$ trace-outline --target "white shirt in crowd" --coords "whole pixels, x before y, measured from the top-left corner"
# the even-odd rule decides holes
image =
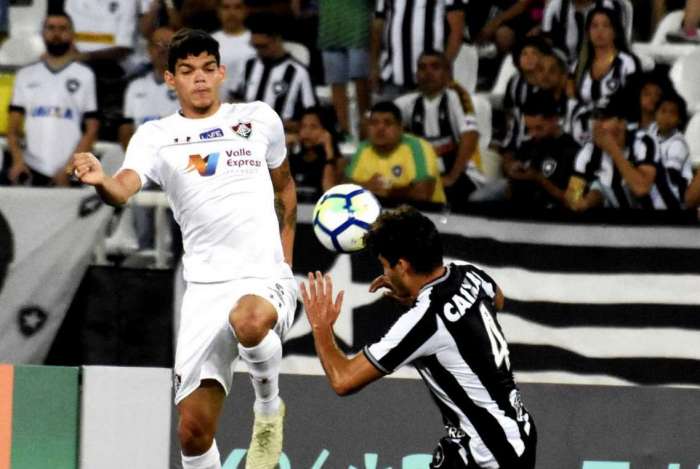
[[[132,81],[128,86],[125,93],[124,104],[124,117],[134,123],[136,128],[146,122],[162,118],[176,112],[179,108],[176,92],[168,87],[165,81],[157,82],[153,72],[149,72],[148,74]]]
[[[95,84],[95,76],[89,68],[77,62],[72,62],[58,70],[52,70],[45,62],[41,61],[22,68],[16,74],[10,110],[24,112],[24,126],[26,137],[25,163],[31,168],[48,177],[54,176],[68,161],[82,136],[81,125],[84,117],[96,117],[97,110]]]
[[[287,156],[282,121],[268,105],[260,102],[223,104],[214,115],[201,119],[188,119],[177,113],[163,119],[146,123],[137,129],[129,144],[122,169],[128,168],[138,173],[143,185],[150,180],[163,187],[182,232],[184,249],[184,276],[186,281],[207,283],[242,278],[292,277],[291,270],[284,260],[278,222],[274,206],[274,194],[269,170],[279,167]]]
[[[82,52],[90,52],[115,47],[133,48],[136,35],[137,21],[137,3],[133,0],[65,0],[64,10],[70,15],[74,23],[76,47]]]
[[[255,51],[250,44],[251,33],[247,30],[238,35],[230,35],[221,30],[213,33],[212,37],[219,42],[220,60],[221,64],[226,67],[227,84],[224,85],[225,89],[231,89],[236,82],[240,81],[239,75],[243,74],[245,63],[249,58],[255,56]]]

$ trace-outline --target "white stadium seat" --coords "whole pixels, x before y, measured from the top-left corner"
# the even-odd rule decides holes
[[[472,94],[471,97],[474,110],[476,116],[479,134],[479,145],[481,149],[487,148],[491,142],[492,134],[492,109],[491,104],[487,96],[483,94]]]
[[[46,14],[47,8],[47,0],[34,0],[28,5],[11,5],[9,9],[9,37],[16,37],[29,34],[30,35],[40,34],[42,26],[42,22]]]
[[[455,80],[472,95],[475,91],[477,81],[479,57],[477,47],[463,43],[453,65],[453,75]]]
[[[39,35],[27,33],[9,37],[0,47],[0,65],[9,66],[22,66],[37,61],[45,49],[42,37]]]
[[[697,77],[700,77],[700,48],[696,48],[691,54],[679,58],[671,68],[669,75],[676,89],[679,93],[687,102],[689,111],[693,113],[700,110],[700,82]]]
[[[681,9],[667,14],[659,23],[650,42],[646,43],[638,42],[632,44],[632,50],[638,55],[646,55],[652,57],[656,63],[661,63],[672,64],[679,58],[693,52],[697,46],[693,44],[685,44],[669,43],[666,36],[669,32],[678,31],[681,27],[682,20],[684,13]]]
[[[651,42],[652,45],[662,45],[668,43],[666,36],[671,32],[678,31],[681,27],[682,21],[684,14],[683,10],[678,10],[667,13],[659,23],[653,35]]]
[[[690,157],[693,167],[696,168],[700,167],[700,114],[695,114],[691,119],[687,126],[685,133],[685,137],[688,143],[690,151]]]

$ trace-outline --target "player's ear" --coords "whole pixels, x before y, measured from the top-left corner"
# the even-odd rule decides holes
[[[165,82],[169,88],[174,89],[175,87],[175,78],[173,73],[168,70],[167,69],[164,73],[164,78]]]

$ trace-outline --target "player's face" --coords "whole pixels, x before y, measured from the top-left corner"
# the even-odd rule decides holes
[[[602,13],[596,13],[591,21],[588,33],[591,41],[594,47],[611,47],[614,45],[615,35],[612,25],[608,16]]]
[[[246,16],[246,9],[243,0],[221,0],[217,13],[220,21],[224,28],[236,29],[242,26]]]
[[[536,72],[539,65],[541,54],[535,47],[527,46],[521,52],[519,58],[519,63],[520,67],[523,72]]]
[[[175,66],[175,73],[165,72],[166,83],[176,90],[183,112],[187,115],[188,113],[201,114],[207,113],[211,108],[219,103],[219,88],[224,79],[225,71],[224,66],[218,65],[214,56],[205,51],[196,56],[190,54],[184,59],[178,59]]]
[[[70,21],[65,16],[48,16],[45,21],[42,32],[44,42],[46,45],[48,51],[51,52],[54,48],[58,51],[66,52],[72,43],[74,38],[74,33]],[[61,54],[51,54],[54,55],[63,55]]]
[[[264,59],[275,59],[280,53],[282,47],[280,38],[271,36],[266,34],[255,33],[251,35],[250,45],[256,50],[256,52],[259,58]]]
[[[449,72],[445,64],[439,57],[431,56],[424,56],[419,59],[416,75],[416,78],[419,89],[426,94],[433,94],[437,93],[447,86],[449,79]]]
[[[542,116],[526,115],[524,118],[528,134],[533,141],[540,141],[555,135],[558,125],[558,121],[556,117],[550,118]]]
[[[383,273],[386,279],[388,279],[397,295],[401,296],[408,296],[410,292],[403,280],[403,271],[398,263],[392,267],[387,260],[387,259],[380,255],[378,257],[383,269]]]
[[[399,144],[401,137],[402,131],[400,122],[398,122],[393,114],[389,112],[375,112],[370,115],[368,130],[370,143],[375,147],[384,148],[389,148]]]
[[[664,101],[659,107],[656,113],[656,121],[660,131],[663,132],[668,132],[678,127],[680,123],[680,118],[677,106],[674,102],[668,101]]]

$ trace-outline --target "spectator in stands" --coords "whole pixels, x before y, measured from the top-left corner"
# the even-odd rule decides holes
[[[40,62],[21,68],[16,75],[9,115],[7,141],[12,160],[7,177],[12,185],[27,182],[34,186],[69,186],[69,177],[65,169],[73,153],[90,151],[97,137],[99,126],[97,110],[94,74],[90,69],[75,61],[72,49],[75,35],[71,18],[65,14],[52,13],[45,18],[41,32],[47,51]],[[21,144],[23,126],[25,146]]]
[[[558,112],[561,116],[565,116],[569,100],[566,94],[566,84],[568,76],[568,71],[565,53],[561,49],[551,48],[543,52],[539,60],[540,62],[537,72],[537,86],[540,90],[547,91],[554,99],[557,106]]]
[[[657,183],[660,193],[666,202],[667,208],[672,209],[680,209],[684,207],[686,191],[693,176],[690,155],[689,147],[683,133],[687,120],[687,106],[685,100],[674,91],[667,91],[659,100],[657,110],[655,114],[655,122],[650,125],[649,133],[656,138],[659,148],[661,164],[658,168]]]
[[[164,80],[164,74],[167,69],[168,53],[168,47],[174,32],[170,27],[158,27],[149,38],[148,51],[153,69],[143,76],[134,80],[128,85],[124,98],[124,120],[120,128],[120,142],[125,149],[136,128],[147,121],[159,119],[174,113],[178,110],[178,101],[174,90],[169,89]]]
[[[221,25],[221,29],[213,33],[212,37],[220,43],[221,62],[226,68],[227,82],[231,83],[234,77],[241,75],[246,61],[250,58],[255,56],[255,51],[250,44],[251,34],[244,24],[246,17],[246,8],[244,0],[217,0],[217,12]]]
[[[443,50],[450,62],[454,61],[462,45],[464,22],[463,0],[418,0],[410,2],[406,0],[384,0],[376,2],[375,16],[372,24],[370,54],[370,83],[374,90],[379,92],[382,100],[392,100],[401,94],[409,92],[414,88],[416,68],[420,54],[426,49]]]
[[[261,100],[273,107],[283,120],[288,131],[296,129],[302,110],[317,104],[313,86],[307,68],[295,59],[285,50],[281,34],[281,19],[277,15],[260,13],[249,17],[247,23],[251,32],[251,44],[256,52],[256,56],[247,60],[242,74],[234,78],[233,88],[235,97],[246,102]]]
[[[631,40],[632,28],[632,18],[623,0],[550,0],[545,8],[542,24],[542,30],[552,41],[554,45],[566,51],[569,63],[575,62],[579,55],[586,24],[589,14],[596,7],[605,7],[615,12],[621,22],[627,41]]]
[[[289,157],[290,169],[295,180],[298,196],[298,200],[315,203],[323,193],[339,182],[339,166],[342,156],[339,149],[337,136],[334,126],[334,119],[330,118],[326,109],[316,106],[304,110],[301,115],[299,134],[288,134]]]
[[[683,22],[680,31],[668,33],[666,38],[671,42],[681,42],[700,43],[700,36],[698,33],[698,26],[700,23],[700,0],[686,0]]]
[[[544,8],[544,0],[512,0],[495,2],[501,10],[481,29],[476,38],[477,43],[493,42],[500,53],[504,54],[511,51],[518,41],[529,35],[538,33]]]
[[[644,73],[640,75],[639,84],[632,85],[639,89],[638,108],[628,126],[631,130],[638,129],[647,129],[656,120],[656,112],[661,98],[667,89],[672,89],[672,85],[668,79],[656,74],[657,73]]]
[[[612,97],[604,108],[598,109],[594,115],[593,130],[593,141],[585,145],[576,157],[573,175],[569,182],[566,194],[567,205],[575,211],[581,211],[604,205],[608,207],[623,208],[664,209],[669,207],[656,184],[657,169],[661,163],[658,148],[655,139],[644,130],[628,133],[626,127],[628,110],[626,109],[625,96],[619,94]]]
[[[391,200],[429,202],[437,204],[444,204],[446,199],[439,173],[437,157],[431,145],[425,140],[403,132],[401,112],[393,102],[381,102],[371,107],[368,130],[369,140],[361,144],[345,171],[346,176],[350,181],[361,185],[380,197]]]
[[[602,7],[595,7],[588,15],[585,27],[586,39],[576,65],[573,79],[570,83],[570,90],[580,102],[597,107],[604,106],[610,96],[625,88],[630,83],[635,83],[641,68],[638,58],[629,51],[623,30],[618,15],[612,10]]]
[[[139,13],[140,13],[138,25],[139,31],[142,37],[147,38],[151,37],[156,28],[163,26],[168,26],[176,31],[182,27],[182,20],[180,13],[173,0],[139,0]]]
[[[518,71],[509,81],[506,90],[503,105],[506,121],[506,129],[505,136],[501,133],[502,138],[497,139],[496,145],[502,155],[513,154],[526,138],[526,129],[524,125],[521,109],[530,96],[538,90],[542,64],[541,60],[542,56],[549,53],[550,49],[544,40],[538,36],[532,36],[524,39],[517,50],[513,52],[514,62]]]
[[[560,109],[558,103],[549,92],[541,91],[530,97],[523,108],[524,119],[529,138],[516,152],[514,157],[504,162],[504,172],[509,180],[511,201],[516,205],[531,208],[552,208],[565,206],[564,194],[573,171],[574,162],[580,147],[569,134],[564,133],[560,124]]]
[[[219,26],[219,20],[217,17],[217,6],[218,0],[182,0],[181,4],[180,13],[183,26],[192,29],[200,29],[209,32],[216,30]]]
[[[318,46],[322,53],[325,76],[325,82],[331,85],[332,100],[341,132],[348,136],[351,131],[347,91],[347,84],[352,80],[355,86],[358,115],[364,116],[369,107],[370,101],[368,80],[369,70],[368,48],[369,44],[369,28],[372,8],[369,0],[321,0],[319,4],[319,27]]]
[[[450,64],[443,52],[427,50],[420,55],[416,76],[419,90],[401,96],[394,101],[401,111],[403,126],[411,133],[427,140],[433,147],[437,155],[442,182],[448,202],[453,210],[463,210],[469,196],[476,188],[476,183],[484,178],[478,167],[480,160],[478,145],[479,136],[476,118],[470,101],[470,109],[465,113],[460,96],[455,90],[449,88],[450,78]]]

